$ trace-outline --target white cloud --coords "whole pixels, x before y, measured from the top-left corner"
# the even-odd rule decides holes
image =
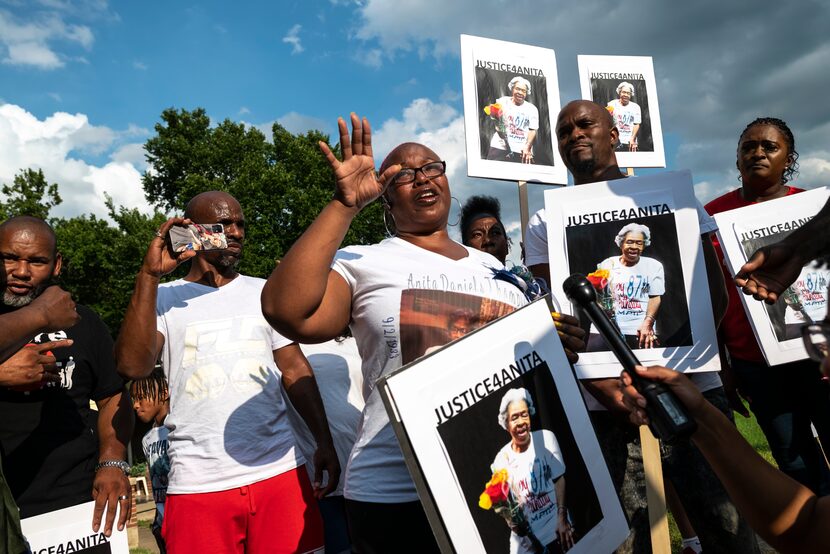
[[[60,94],[56,92],[50,92],[46,94],[51,98],[57,102],[62,102],[62,98]]]
[[[55,42],[73,43],[87,50],[91,49],[95,37],[88,26],[65,23],[62,15],[55,12],[36,15],[29,21],[24,21],[6,10],[0,10],[0,58],[4,64],[23,66],[31,66],[46,70],[56,69],[64,66],[66,57],[55,51],[54,46]]]
[[[250,109],[244,106],[241,106],[239,110],[237,114],[237,115],[241,115],[250,114]]]
[[[143,71],[147,71],[148,67],[144,62],[138,60],[134,60],[132,64],[133,68]]]
[[[302,27],[300,24],[295,24],[282,39],[282,42],[292,45],[292,55],[300,53],[304,51],[299,34]]]
[[[302,114],[292,111],[274,120],[258,123],[251,123],[243,120],[241,123],[257,129],[264,134],[269,142],[272,138],[272,130],[274,123],[278,123],[288,131],[294,134],[303,134],[312,130],[316,130],[328,134],[333,133],[333,127],[331,123],[315,117]]]
[[[147,214],[152,211],[146,201],[141,186],[141,163],[138,150],[142,146],[137,144],[118,145],[122,137],[134,136],[143,129],[133,126],[122,132],[90,124],[86,115],[57,112],[41,120],[17,105],[5,104],[0,107],[0,165],[0,183],[11,183],[15,174],[26,168],[42,168],[48,182],[57,182],[64,202],[52,211],[55,216],[70,216],[92,212],[99,216],[105,217],[104,192],[110,194],[117,205],[136,207]],[[86,161],[73,154],[80,153],[102,154],[114,148],[109,161],[100,166]]]
[[[353,60],[361,64],[378,70],[383,64],[383,52],[379,49],[359,49],[353,56]]]

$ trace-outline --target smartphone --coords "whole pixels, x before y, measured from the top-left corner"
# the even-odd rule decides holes
[[[184,252],[190,250],[198,251],[205,250],[227,249],[227,241],[222,224],[192,224],[187,226],[174,226],[170,228],[169,235],[173,251],[176,252]]]

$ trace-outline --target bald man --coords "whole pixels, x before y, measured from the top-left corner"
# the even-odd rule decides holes
[[[637,429],[627,423],[627,411],[622,401],[619,378],[581,380],[590,393],[586,398],[596,432],[613,480],[632,527],[632,532],[617,552],[650,552],[649,529],[641,449]],[[725,491],[698,450],[688,443],[662,446],[664,470],[677,491],[706,552],[758,552],[757,542],[750,528],[740,517]],[[575,185],[614,180],[626,177],[617,164],[615,149],[619,136],[613,117],[605,108],[591,101],[577,100],[564,105],[557,118],[556,135],[561,156],[573,177]],[[531,218],[525,235],[526,263],[534,275],[550,279],[546,216],[543,208]],[[717,229],[709,216],[698,206],[704,252],[716,319],[720,321],[727,302],[725,286],[708,233]],[[728,400],[717,372],[692,374],[692,379],[707,399],[731,417]]]
[[[120,377],[116,374],[109,331],[97,315],[87,307],[74,304],[65,292],[51,285],[60,273],[62,261],[53,230],[42,220],[31,217],[15,217],[0,225],[0,255],[4,261],[4,281],[1,311],[3,322],[19,314],[20,323],[26,326],[32,311],[41,311],[41,332],[31,332],[26,339],[29,344],[14,354],[0,366],[0,440],[3,457],[3,469],[22,517],[30,517],[96,499],[92,528],[97,531],[106,508],[105,533],[111,534],[117,505],[122,506],[118,526],[122,529],[129,515],[131,487],[127,478],[126,446],[132,432],[132,411]],[[33,378],[15,387],[9,371],[27,366]],[[97,404],[98,412],[90,408],[90,399]],[[14,333],[4,333],[4,342]]]
[[[119,370],[130,380],[149,375],[160,356],[169,383],[170,412],[164,424],[169,428],[169,453],[171,464],[162,533],[170,552],[315,552],[323,547],[322,523],[314,496],[322,497],[336,487],[340,470],[313,373],[298,345],[277,334],[262,317],[260,296],[265,280],[238,274],[236,267],[242,255],[245,236],[245,222],[241,205],[228,193],[213,191],[197,195],[187,205],[184,218],[170,218],[157,232],[145,256],[115,349]],[[229,248],[222,250],[173,252],[167,235],[172,226],[193,224],[223,224]],[[282,383],[291,402],[304,419],[318,444],[314,462],[316,483],[312,487],[290,427],[280,389]],[[190,262],[186,277],[159,285],[160,279],[185,262]],[[323,487],[322,470],[329,474]]]

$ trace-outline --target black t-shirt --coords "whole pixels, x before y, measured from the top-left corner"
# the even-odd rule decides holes
[[[39,343],[66,338],[74,339],[73,346],[53,350],[61,375],[61,381],[45,388],[27,393],[14,391],[0,387],[0,451],[2,455],[3,470],[23,518],[63,508],[92,500],[91,491],[98,454],[97,412],[90,407],[90,400],[98,401],[122,391],[123,382],[116,372],[113,354],[113,341],[106,326],[94,312],[85,306],[77,305],[81,320],[76,326],[65,331],[39,334],[30,342]]]

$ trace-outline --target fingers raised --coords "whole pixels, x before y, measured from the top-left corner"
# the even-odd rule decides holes
[[[363,155],[363,130],[360,118],[353,111],[350,115],[352,130],[352,139],[351,146],[353,155],[358,156]]]
[[[373,157],[373,153],[371,141],[371,125],[366,117],[362,118],[363,134],[363,154],[368,156]]]
[[[344,162],[352,157],[352,148],[347,125],[344,119],[340,117],[338,119],[338,128],[340,139],[340,143],[342,158]]]

